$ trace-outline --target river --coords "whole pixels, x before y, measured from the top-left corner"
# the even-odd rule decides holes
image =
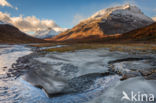
[[[18,74],[18,70],[14,66],[19,58],[27,55],[31,55],[33,53],[32,49],[24,45],[0,45],[0,103],[82,103],[86,102],[97,103],[114,103],[116,100],[116,103],[120,103],[121,96],[123,90],[128,91],[132,90],[137,91],[145,91],[156,95],[156,90],[155,86],[156,82],[155,80],[146,80],[141,77],[132,78],[124,81],[120,81],[121,77],[117,74],[107,75],[101,73],[105,73],[109,70],[108,62],[125,57],[130,57],[134,56],[127,53],[115,52],[110,52],[104,49],[94,50],[83,50],[74,52],[62,53],[49,53],[43,56],[39,55],[31,58],[30,63],[19,64],[23,66],[28,65],[32,65],[38,68],[37,69],[33,68],[27,70],[21,68],[22,74]],[[137,62],[132,61],[128,62],[116,63],[113,65],[117,68],[121,69],[125,67],[124,66],[141,68],[146,67],[156,67],[151,64],[149,65],[148,60],[142,60]],[[47,93],[55,94],[54,93],[64,92],[64,95],[50,96]],[[36,87],[35,84],[44,87],[41,89]],[[126,87],[125,84],[130,84]],[[127,100],[122,102],[127,103]],[[38,73],[35,75],[33,74]],[[133,65],[134,66],[128,66]]]

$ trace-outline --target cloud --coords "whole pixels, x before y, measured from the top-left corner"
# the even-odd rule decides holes
[[[24,17],[21,15],[17,17],[11,17],[10,14],[6,13],[0,12],[0,20],[6,23],[9,23],[20,29],[22,31],[27,33],[30,32],[35,32],[41,30],[39,31],[50,29],[48,28],[53,29],[56,31],[60,31],[63,30],[61,31],[65,30],[61,28],[52,20],[41,20],[37,18],[34,16],[30,16]]]
[[[15,7],[13,6],[5,0],[0,0],[0,6],[6,7],[4,6],[14,8],[16,10],[18,10],[18,7]]]
[[[75,25],[78,24],[80,22],[85,19],[86,19],[86,17],[80,14],[76,14],[74,17],[73,21],[71,22]]]
[[[151,18],[155,21],[156,21],[156,17]]]
[[[5,6],[10,7],[14,7],[12,5],[5,0],[0,0],[0,6],[4,6],[3,7]]]

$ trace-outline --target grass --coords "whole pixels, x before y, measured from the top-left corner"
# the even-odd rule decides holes
[[[56,43],[43,43],[36,45],[32,45],[30,46],[37,47],[49,47],[59,45],[68,45],[63,47],[57,48],[44,49],[43,51],[52,52],[67,52],[71,51],[72,52],[77,50],[90,49],[106,48],[109,48],[110,51],[115,51],[130,52],[134,53],[138,51],[139,52],[152,52],[156,53],[156,44],[151,44],[135,43],[119,44],[112,44],[96,43],[86,43],[72,44]]]

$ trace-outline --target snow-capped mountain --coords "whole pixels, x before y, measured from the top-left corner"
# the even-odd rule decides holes
[[[58,27],[54,28],[48,28],[44,30],[39,30],[32,34],[29,34],[34,37],[43,39],[50,38],[57,35],[62,32],[66,30],[67,29],[59,28],[61,27]]]
[[[50,28],[49,28],[45,30],[39,30],[34,33],[35,34],[30,35],[37,38],[42,38],[43,39],[45,38],[49,38],[58,34],[59,33]]]
[[[125,5],[113,7],[111,8],[101,10],[97,12],[89,18],[86,20],[89,20],[102,19],[100,18],[105,19],[103,18],[107,19],[111,16],[112,17],[116,17],[120,15],[121,16],[127,16],[127,18],[130,16],[134,17],[134,20],[141,19],[141,20],[145,20],[151,22],[152,22],[151,18],[148,17],[144,15],[142,11],[137,7],[135,5],[125,4]]]
[[[118,34],[122,34],[130,31],[136,29],[152,24],[154,21],[149,17],[143,14],[143,12],[137,7],[134,5],[126,4],[124,5],[118,6],[105,9],[99,11],[94,14],[89,18],[80,22],[80,23],[73,28],[64,32],[59,35],[52,38],[52,40],[61,41],[73,39],[82,39],[90,37],[104,37],[110,35]]]

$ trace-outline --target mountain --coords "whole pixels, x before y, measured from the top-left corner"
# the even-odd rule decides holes
[[[61,33],[62,31],[63,33],[66,29],[58,27],[59,28],[48,28],[44,30],[38,30],[34,33],[32,34],[28,34],[34,37],[44,39],[53,37]]]
[[[61,32],[56,32],[56,31],[50,28],[49,28],[45,30],[39,30],[37,31],[33,34],[32,35],[33,37],[45,39],[46,38],[50,38],[54,36],[55,36]]]
[[[156,23],[154,23],[150,25],[142,28],[131,31],[127,33],[125,33],[119,36],[121,37],[117,38],[120,39],[122,41],[143,41],[154,42],[152,41],[156,42]]]
[[[27,34],[24,33],[20,31],[20,30],[13,26],[9,24],[5,24],[4,22],[0,22],[0,43],[33,43],[46,42],[44,40],[35,38],[27,35]]]
[[[48,40],[59,41],[66,41],[74,39],[78,39],[91,38],[101,38],[106,37],[111,35],[122,34],[139,28],[144,27],[153,23],[154,21],[150,18],[144,15],[139,8],[133,5],[127,4],[126,5],[118,6],[106,9],[99,11],[93,15],[89,18],[81,22],[77,25],[71,29],[68,30]]]

